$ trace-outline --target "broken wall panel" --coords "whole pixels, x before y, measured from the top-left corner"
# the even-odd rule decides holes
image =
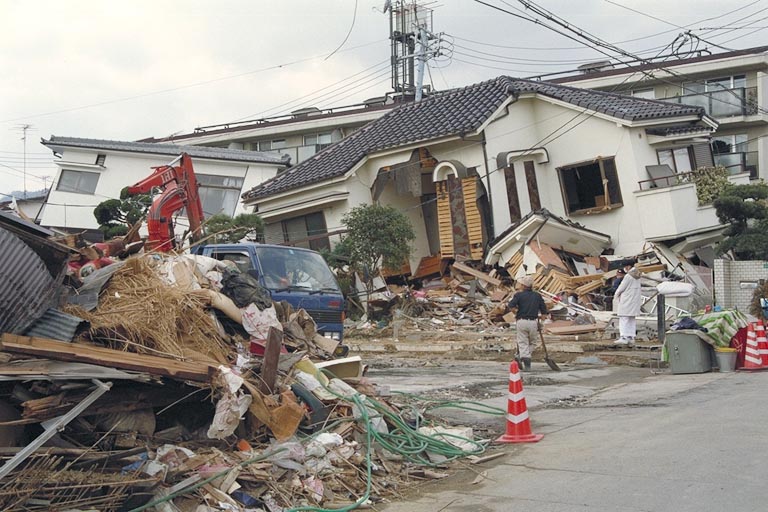
[[[450,176],[447,181],[448,186],[450,210],[452,225],[452,233],[454,249],[454,256],[459,257],[470,258],[469,241],[464,198],[462,183],[460,180]]]
[[[542,208],[535,170],[535,166],[533,161],[524,161],[524,167],[531,211],[536,211]]]
[[[504,168],[504,173],[507,195],[507,200],[510,217],[510,222],[515,222],[520,220],[522,216],[520,207],[519,196],[516,182],[514,165],[510,163],[509,167]]]
[[[477,175],[460,179],[451,176],[445,181],[437,182],[437,208],[441,254],[442,258],[455,258],[459,257],[471,260],[481,259],[483,255],[483,238],[484,226],[480,210],[477,205]]]

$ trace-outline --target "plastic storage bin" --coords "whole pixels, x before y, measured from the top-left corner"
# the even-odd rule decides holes
[[[668,354],[671,373],[678,374],[704,373],[712,370],[713,350],[711,346],[703,341],[695,334],[688,333],[677,331],[670,331],[666,333],[666,346]]]

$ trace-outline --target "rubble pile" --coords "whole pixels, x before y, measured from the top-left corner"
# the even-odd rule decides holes
[[[295,311],[286,303],[272,303],[258,282],[232,264],[200,256],[141,254],[96,270],[84,277],[82,286],[69,297],[69,304],[23,335],[6,332],[0,338],[0,413],[3,417],[0,448],[0,510],[195,511],[246,510],[275,512],[300,507],[341,508],[373,503],[398,495],[401,489],[414,481],[447,475],[425,467],[442,467],[453,459],[483,452],[486,443],[426,430],[427,421],[365,378],[361,357],[332,359],[339,342],[319,336],[313,320],[304,310]]]
[[[498,259],[490,270],[477,262],[455,262],[442,274],[438,273],[424,280],[420,289],[416,290],[405,286],[389,285],[370,302],[374,310],[392,311],[393,336],[397,338],[402,332],[413,330],[489,333],[501,333],[514,324],[516,315],[508,310],[507,304],[514,294],[516,280],[525,275],[533,277],[533,288],[542,294],[554,321],[544,324],[545,333],[558,336],[593,334],[598,337],[605,332],[613,318],[612,305],[613,286],[620,269],[627,264],[635,266],[644,274],[648,283],[661,282],[663,274],[669,269],[654,251],[625,258],[611,258],[604,256],[592,256],[557,250],[543,243],[534,242],[523,246],[511,255],[508,260]],[[375,324],[366,317],[362,321],[352,324],[352,332],[378,327],[388,327],[387,321]],[[651,316],[655,303],[652,299],[658,294],[654,285],[645,287],[644,294],[650,297],[647,314]]]

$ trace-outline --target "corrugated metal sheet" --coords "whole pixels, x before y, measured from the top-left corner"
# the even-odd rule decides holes
[[[63,341],[71,341],[75,335],[83,330],[88,328],[89,324],[86,320],[72,315],[67,314],[56,309],[49,309],[44,312],[43,316],[37,320],[26,330],[25,335],[30,336],[39,337]]]
[[[87,311],[91,311],[97,307],[100,293],[114,274],[116,272],[125,265],[125,261],[118,261],[108,266],[98,269],[84,278],[82,286],[73,292],[68,299],[68,302],[79,306]]]
[[[59,292],[59,287],[65,275],[68,251],[36,234],[26,232],[12,223],[1,221],[0,226],[0,332],[22,333],[49,308],[53,307]]]

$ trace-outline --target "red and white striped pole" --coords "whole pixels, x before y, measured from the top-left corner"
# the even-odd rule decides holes
[[[496,440],[497,443],[526,443],[537,442],[544,437],[540,434],[533,434],[531,430],[530,421],[523,389],[523,385],[517,361],[513,361],[510,366],[508,402],[506,420],[506,433]]]

